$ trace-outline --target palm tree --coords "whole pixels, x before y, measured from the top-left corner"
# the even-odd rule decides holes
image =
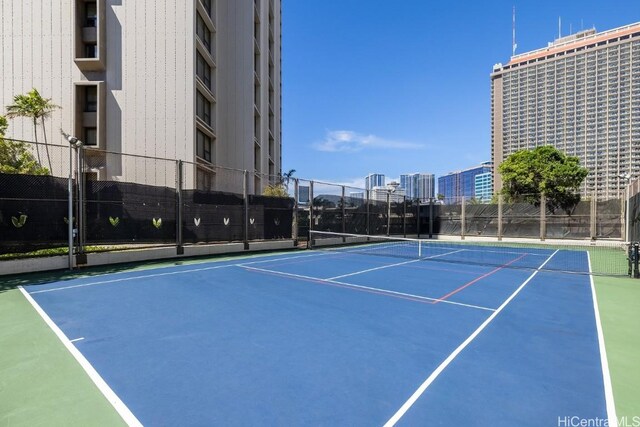
[[[297,171],[294,169],[290,169],[290,170],[282,175],[282,181],[286,188],[288,189],[289,181],[293,178],[293,174]]]
[[[34,131],[34,136],[36,144],[36,148],[38,163],[41,163],[38,143],[37,130],[38,120],[40,119],[42,123],[45,147],[49,168],[52,171],[51,161],[48,146],[45,124],[45,119],[49,117],[53,111],[61,107],[52,103],[51,98],[43,98],[40,94],[37,89],[33,88],[29,93],[14,96],[12,105],[7,106],[7,117],[11,118],[16,117],[24,117],[33,119]]]

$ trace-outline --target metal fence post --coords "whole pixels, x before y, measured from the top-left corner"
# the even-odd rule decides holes
[[[183,239],[183,196],[182,192],[183,178],[183,160],[176,160],[176,200],[177,204],[176,215],[176,237],[177,255],[181,255],[184,254]]]
[[[434,198],[430,198],[429,201],[429,239],[433,238],[434,218]]]
[[[465,197],[462,197],[461,200],[461,240],[465,240],[465,229],[466,225],[465,218],[466,214],[465,209],[466,206],[465,201]]]
[[[68,233],[68,257],[69,269],[73,271],[74,265],[74,261],[73,254],[74,250],[73,221],[73,152],[74,148],[71,144],[69,147],[69,166],[68,189],[68,209],[67,213],[68,219],[67,225]]]
[[[346,209],[345,190],[345,186],[341,186],[341,206],[342,226],[342,233],[346,233]],[[344,242],[344,237],[343,240]]]
[[[630,188],[631,184],[628,182],[625,191],[625,219],[624,217],[625,225],[624,230],[625,242],[629,242],[630,240]]]
[[[309,228],[308,243],[308,247],[311,247],[311,233],[314,229],[314,181],[310,181],[309,184]]]
[[[503,236],[503,195],[499,193],[498,198],[498,212],[497,237],[499,241],[501,241]]]
[[[407,236],[406,229],[406,196],[403,196],[403,235],[406,239]]]
[[[590,236],[591,240],[597,240],[597,202],[595,194],[591,196],[590,203]]]
[[[77,238],[78,248],[78,254],[84,254],[84,250],[86,235],[86,218],[85,213],[86,205],[84,171],[84,146],[80,144],[77,148],[77,160],[76,164],[77,170],[78,200],[78,207],[76,215],[77,217],[77,226],[78,234]],[[86,264],[86,258],[82,255],[80,260],[76,260],[78,264]]]
[[[294,178],[294,207],[293,211],[292,230],[292,238],[294,242],[294,246],[298,246],[298,220],[299,198],[299,182],[298,178]]]
[[[388,190],[386,194],[387,198],[387,236],[390,236],[391,216],[391,202],[390,193]]]
[[[365,190],[366,196],[365,202],[366,212],[366,234],[370,236],[370,192],[369,190]]]
[[[544,241],[546,237],[546,197],[544,193],[541,193],[540,202],[540,241]]]
[[[248,180],[249,178],[247,170],[243,170],[243,191],[244,213],[243,220],[244,224],[244,228],[243,232],[244,236],[243,243],[244,241],[244,249],[247,250],[249,249],[249,211],[248,188],[249,184]]]

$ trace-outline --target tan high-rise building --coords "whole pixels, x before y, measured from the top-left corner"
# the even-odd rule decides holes
[[[205,166],[187,168],[186,181],[201,188],[222,187],[229,191],[242,191],[242,180],[237,178],[223,184],[207,166],[214,165],[250,171],[249,191],[258,193],[281,168],[281,0],[55,0],[0,0],[1,42],[0,101],[7,106],[15,94],[25,93],[33,87],[62,107],[53,113],[48,126],[53,130],[50,142],[60,143],[58,127],[74,134],[85,142],[94,179],[124,179],[125,160],[103,152],[122,153],[183,160]],[[33,129],[30,120],[12,120],[8,136],[19,139],[33,140]]]
[[[581,164],[590,170],[581,190],[582,194],[606,198],[618,197],[627,180],[619,178],[629,173],[634,178],[640,177],[640,23],[598,33],[588,30],[555,40],[545,48],[513,56],[507,65],[496,64],[491,75],[492,101],[492,155],[495,187],[498,191],[502,186],[497,167],[507,156],[520,149],[529,149],[542,145],[552,145],[569,155],[578,157]]]

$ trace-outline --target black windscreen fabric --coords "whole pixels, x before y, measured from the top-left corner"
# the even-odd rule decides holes
[[[547,208],[545,217],[546,225],[546,237],[549,238],[559,239],[563,238],[570,239],[584,239],[590,237],[591,207],[591,203],[587,201],[581,201],[571,208],[567,210],[561,209],[557,209],[553,211]]]
[[[138,243],[156,244],[176,242],[176,190],[171,188],[110,181],[87,181],[86,186],[86,243],[91,244],[115,244]]]
[[[630,237],[629,237],[632,242],[640,242],[640,193],[631,197],[629,203],[630,215],[629,213],[630,225]]]
[[[540,237],[540,207],[525,203],[503,204],[503,236],[508,237]]]
[[[624,238],[624,233],[622,223],[622,213],[624,209],[621,200],[617,199],[597,202],[596,211],[596,237],[601,238]]]
[[[68,224],[65,220],[68,215],[68,179],[47,176],[36,176],[28,175],[0,174],[0,240],[0,253],[15,253],[26,252],[34,250],[65,246],[68,241]]]
[[[498,204],[474,204],[470,203],[465,206],[465,235],[490,236],[498,236]]]
[[[250,231],[250,239],[264,239],[268,240],[277,239],[288,239],[292,237],[293,208],[295,203],[294,198],[285,198],[253,195],[249,196],[250,214],[250,230],[255,225],[254,235],[252,237],[252,231]],[[252,217],[255,223],[251,223]]]
[[[183,242],[188,243],[223,242],[238,241],[243,240],[244,226],[244,204],[242,195],[233,193],[215,192],[209,192],[197,190],[187,190],[182,192],[183,204]]]

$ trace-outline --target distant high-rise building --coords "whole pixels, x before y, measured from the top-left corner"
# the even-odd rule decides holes
[[[387,197],[389,197],[389,201],[394,202],[400,202],[404,201],[405,195],[405,190],[398,185],[390,185],[392,184],[384,186],[376,186],[371,189],[370,195],[370,199],[373,200],[385,202],[387,201]]]
[[[371,190],[375,187],[381,187],[385,186],[385,175],[383,174],[369,174],[365,179],[365,186],[366,190]]]
[[[406,196],[415,199],[419,199],[422,201],[426,201],[435,196],[435,177],[433,174],[423,173],[415,173],[413,174],[406,174],[400,175],[400,186],[405,190]]]
[[[497,168],[506,157],[518,150],[551,145],[571,156],[577,156],[589,172],[581,188],[582,194],[594,195],[600,198],[617,197],[626,182],[618,177],[628,173],[634,178],[640,177],[640,22],[600,33],[590,29],[558,39],[543,48],[513,56],[506,65],[496,64],[491,75],[492,109],[492,154],[495,190],[501,190],[502,184]]]
[[[478,201],[483,202],[490,202],[493,196],[493,172],[484,172],[486,173],[477,174],[475,177],[475,197]]]
[[[480,174],[489,173],[492,171],[491,162],[485,162],[480,165],[475,167],[460,171],[452,172],[444,176],[438,178],[438,193],[443,195],[446,203],[459,203],[463,198],[467,200],[476,197],[476,184],[475,177]]]

